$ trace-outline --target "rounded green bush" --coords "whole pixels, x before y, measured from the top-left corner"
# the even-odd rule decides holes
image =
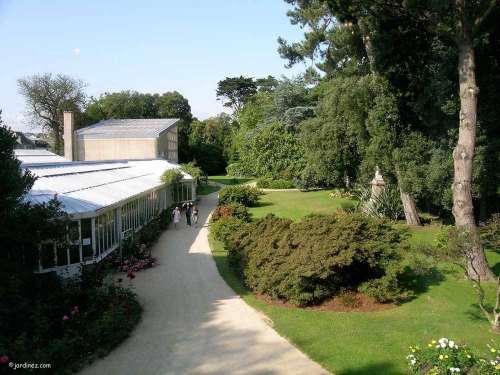
[[[217,240],[222,242],[227,247],[231,236],[245,224],[244,221],[235,217],[223,217],[218,220],[212,223],[210,228],[210,232],[213,237]]]
[[[254,187],[246,185],[232,185],[230,186],[226,186],[220,190],[219,195],[219,204],[223,205],[231,203],[238,203],[248,207],[249,206],[254,206],[257,204],[259,197],[262,193],[260,190]]]
[[[384,221],[355,214],[308,216],[300,222],[295,223],[288,219],[279,218],[272,215],[239,227],[231,227],[232,235],[227,237],[225,243],[230,264],[252,290],[300,305],[314,304],[336,294],[343,289],[360,290],[381,302],[400,301],[410,297],[411,293],[400,281],[409,263],[404,261],[406,250],[404,243],[405,233]]]

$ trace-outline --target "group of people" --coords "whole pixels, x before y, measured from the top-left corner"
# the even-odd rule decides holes
[[[190,202],[186,202],[181,207],[177,206],[173,211],[172,215],[173,219],[174,227],[177,228],[177,224],[179,224],[182,216],[182,211],[186,212],[185,213],[187,226],[194,225],[196,228],[198,221],[198,217],[199,211],[197,205]]]

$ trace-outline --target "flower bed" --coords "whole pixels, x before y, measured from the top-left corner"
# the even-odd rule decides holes
[[[500,357],[497,353],[497,349],[488,344],[491,358],[486,358],[476,355],[474,351],[465,345],[459,345],[453,340],[446,338],[442,338],[438,340],[433,340],[422,348],[418,346],[410,346],[410,352],[406,358],[408,362],[409,373],[416,374],[442,375],[447,374],[464,374],[491,375],[500,374]]]

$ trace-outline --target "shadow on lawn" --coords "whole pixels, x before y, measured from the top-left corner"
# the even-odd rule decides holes
[[[256,208],[261,207],[266,207],[270,206],[275,205],[274,203],[270,202],[264,202],[260,201],[254,206],[252,206]]]
[[[408,271],[402,280],[403,284],[409,289],[414,292],[414,296],[412,299],[416,298],[420,295],[427,292],[430,286],[436,286],[445,281],[445,276],[442,270],[438,270],[438,269],[434,267],[430,269],[429,273],[422,275],[415,274],[414,272]]]
[[[381,363],[376,363],[353,369],[344,370],[336,373],[339,375],[396,375],[401,374],[400,369],[396,368],[392,363],[388,362],[379,362]]]
[[[492,270],[496,276],[500,276],[500,262],[497,263],[491,267]]]

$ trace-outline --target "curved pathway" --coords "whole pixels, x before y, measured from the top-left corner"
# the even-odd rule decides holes
[[[143,318],[129,338],[105,358],[98,360],[83,370],[82,374],[133,375],[208,374],[212,375],[239,374],[263,375],[268,374],[313,374],[329,374],[317,364],[308,358],[265,323],[263,316],[247,305],[221,278],[211,255],[207,237],[208,216],[217,203],[217,193],[202,197],[200,206],[200,228],[187,228],[183,222],[177,230],[172,228],[163,233],[153,251],[160,264],[152,269],[138,273],[133,283],[144,309]]]

